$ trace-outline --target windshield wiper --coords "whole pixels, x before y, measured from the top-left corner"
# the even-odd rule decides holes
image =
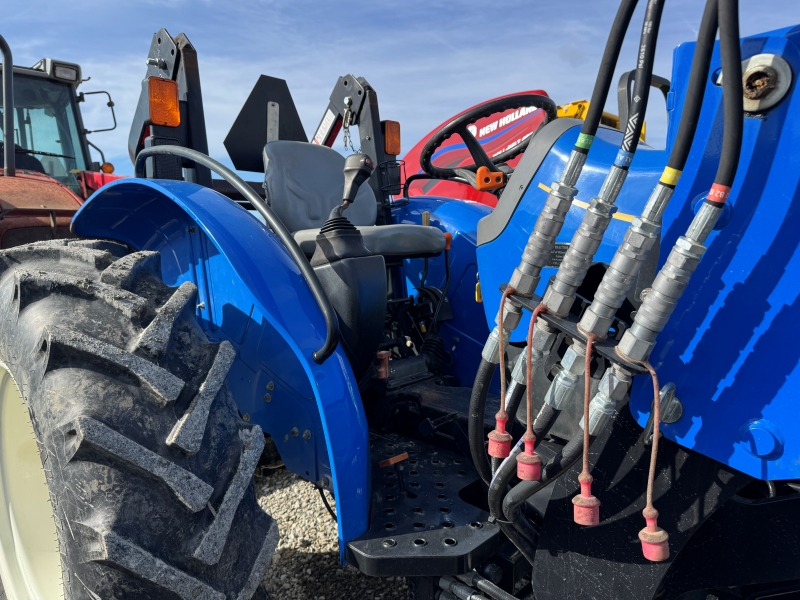
[[[65,155],[48,152],[31,150],[19,148],[15,148],[15,153],[26,154],[31,154],[70,159],[74,159],[74,157]]]

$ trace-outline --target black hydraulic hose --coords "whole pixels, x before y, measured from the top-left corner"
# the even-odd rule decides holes
[[[338,318],[329,300],[307,258],[284,225],[262,198],[235,173],[217,161],[198,151],[174,145],[165,145],[143,149],[137,156],[135,162],[136,177],[144,177],[143,163],[147,157],[155,155],[170,155],[184,157],[204,166],[219,175],[229,183],[248,201],[253,205],[264,218],[267,224],[278,237],[287,250],[306,281],[323,315],[326,325],[326,338],[322,347],[312,354],[314,361],[321,364],[333,353],[338,343],[339,335]]]
[[[684,169],[694,137],[701,109],[709,73],[710,63],[718,27],[718,0],[707,0],[699,30],[684,104],[678,130],[675,141],[667,166],[676,171],[680,172]]]
[[[525,396],[526,386],[518,383],[513,388],[509,399],[506,403],[506,411],[508,416],[509,422],[513,424],[520,406],[522,400]]]
[[[561,412],[545,402],[542,406],[533,423],[533,430],[536,437],[535,445],[538,446],[541,441],[545,438],[556,421]]]
[[[627,154],[623,165],[617,165],[627,169],[638,145],[643,125],[651,87],[652,75],[659,28],[665,0],[648,0],[641,35],[634,83],[633,96],[628,112],[628,124],[620,124],[625,132],[620,149]]]
[[[468,437],[472,461],[482,481],[488,486],[491,482],[492,474],[485,445],[484,416],[487,395],[489,387],[497,365],[481,359],[474,382],[470,399],[468,422]]]
[[[0,35],[0,54],[2,54],[2,96],[4,109],[2,126],[4,145],[4,155],[3,159],[4,175],[10,177],[15,175],[15,157],[14,130],[14,103],[13,80],[13,60],[11,51],[5,39]]]
[[[729,189],[733,183],[737,170],[741,149],[743,133],[743,86],[741,72],[741,55],[739,33],[739,21],[738,0],[722,0],[718,6],[720,38],[720,47],[723,78],[722,86],[723,90],[724,128],[720,160],[714,183]]]
[[[449,288],[451,277],[449,257],[449,251],[446,247],[444,251],[445,269],[446,278],[443,290],[432,319],[431,327],[431,331],[436,331],[438,326],[438,318],[442,307],[445,301],[447,292]]]
[[[503,519],[502,493],[508,487],[516,472],[516,457],[522,449],[522,444],[518,443],[512,450],[508,458],[504,460],[490,483],[489,502],[490,515],[495,519],[504,534],[520,551],[532,565],[535,554],[535,549],[538,538],[538,532],[534,528],[532,523],[527,523],[528,527],[516,525]]]
[[[518,509],[527,499],[563,475],[581,458],[583,450],[583,435],[582,431],[571,440],[543,467],[540,481],[522,481],[511,489],[506,495],[503,501],[503,513],[510,521],[515,522],[519,515]],[[596,436],[590,436],[590,444],[594,442]]]
[[[607,98],[623,41],[632,16],[637,4],[637,0],[621,0],[613,25],[609,34],[592,95],[589,108],[581,130],[581,134],[592,137],[596,134]],[[588,147],[576,145],[575,150],[583,153],[588,152]]]
[[[516,472],[516,458],[522,449],[521,439],[514,447],[509,457],[499,465],[498,469],[493,470],[494,475],[489,487],[488,496],[488,504],[495,517],[501,519],[504,515],[502,509],[505,491]],[[561,412],[545,403],[540,410],[533,425],[533,429],[536,441],[534,446],[538,446],[545,437]],[[511,519],[511,523],[521,535],[525,536],[531,543],[535,544],[538,537],[538,532],[528,520],[515,518]],[[524,392],[524,386],[519,386]]]

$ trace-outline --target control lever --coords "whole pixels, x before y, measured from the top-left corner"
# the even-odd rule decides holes
[[[371,158],[367,154],[360,153],[348,156],[345,161],[345,165],[343,170],[344,176],[344,186],[342,210],[347,208],[354,201],[359,188],[371,175],[374,169],[374,164]]]

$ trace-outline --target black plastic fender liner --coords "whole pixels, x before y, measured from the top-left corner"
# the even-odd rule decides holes
[[[39,446],[56,521],[65,598],[76,599],[115,598],[119,600],[175,598],[250,600],[257,592],[278,540],[277,524],[257,505],[252,477],[265,442],[261,429],[240,419],[225,379],[236,353],[229,342],[210,343],[195,320],[196,288],[191,282],[172,289],[160,280],[160,255],[153,252],[131,252],[121,243],[98,240],[54,240],[0,251],[0,356],[23,391]]]

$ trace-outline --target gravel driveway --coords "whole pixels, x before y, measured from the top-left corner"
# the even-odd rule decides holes
[[[364,575],[352,567],[343,568],[339,566],[336,524],[325,508],[314,485],[281,468],[264,478],[256,478],[256,489],[260,505],[277,521],[280,533],[280,542],[268,572],[262,583],[274,600],[335,600],[342,599],[407,600],[408,594],[404,578],[375,578]],[[333,505],[332,497],[328,495],[329,502]]]

